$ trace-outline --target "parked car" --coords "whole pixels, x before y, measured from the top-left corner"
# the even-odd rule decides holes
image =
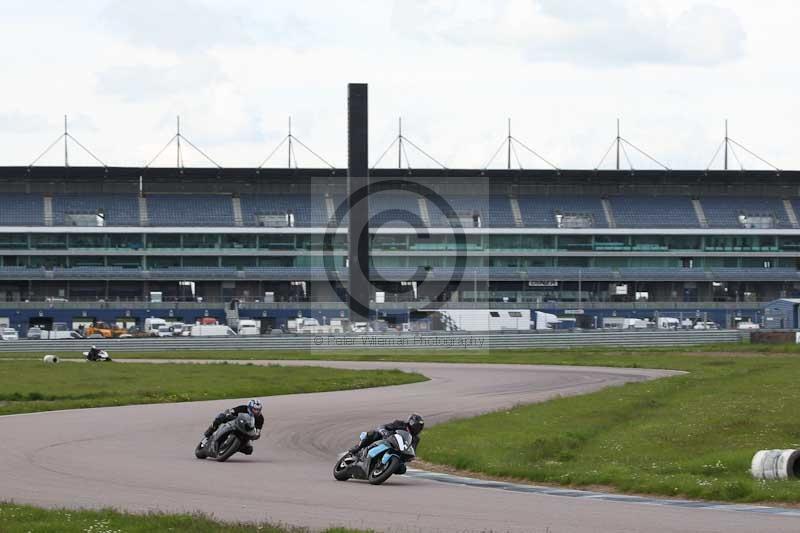
[[[42,337],[42,329],[37,327],[32,327],[28,329],[27,334],[27,338],[30,339],[41,339]]]
[[[12,341],[19,340],[18,334],[16,330],[12,328],[2,328],[0,331],[0,340],[7,341]]]

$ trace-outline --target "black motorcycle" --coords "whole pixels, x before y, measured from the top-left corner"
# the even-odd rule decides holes
[[[258,438],[258,431],[255,427],[255,418],[248,413],[240,413],[237,417],[219,426],[217,430],[208,438],[200,442],[195,449],[195,456],[199,459],[211,458],[221,462],[225,461],[238,451],[248,442]]]
[[[415,452],[412,442],[412,436],[408,431],[400,430],[385,438],[372,444],[356,454],[346,453],[339,458],[334,468],[333,474],[335,479],[339,481],[345,481],[351,478],[366,480],[371,484],[376,485],[381,484],[394,474],[404,474],[406,470],[406,464],[415,458]]]

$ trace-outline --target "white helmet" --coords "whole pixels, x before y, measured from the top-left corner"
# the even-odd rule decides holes
[[[262,402],[258,399],[251,399],[248,403],[247,407],[250,414],[254,416],[260,414],[262,410]]]

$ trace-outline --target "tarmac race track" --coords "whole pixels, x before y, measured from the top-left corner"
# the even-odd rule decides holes
[[[652,370],[548,366],[283,361],[279,364],[311,364],[345,368],[397,368],[420,372],[431,378],[429,382],[374,389],[265,398],[265,433],[250,457],[238,454],[226,463],[195,460],[192,451],[205,427],[217,412],[234,404],[233,400],[89,409],[0,417],[0,499],[47,506],[90,507],[110,506],[133,511],[205,512],[221,519],[239,521],[265,520],[319,528],[339,525],[383,531],[599,532],[795,532],[800,531],[800,517],[680,507],[537,494],[466,486],[410,476],[395,476],[378,488],[359,481],[336,482],[331,473],[338,452],[353,444],[361,431],[417,410],[429,424],[563,395],[584,393],[617,384],[666,376],[672,372]]]

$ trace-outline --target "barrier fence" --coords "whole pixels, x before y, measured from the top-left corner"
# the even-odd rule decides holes
[[[64,356],[79,355],[91,344],[113,352],[142,352],[182,350],[306,350],[310,351],[344,349],[484,349],[568,348],[588,346],[629,347],[670,346],[739,342],[749,340],[749,331],[728,330],[690,331],[647,331],[635,332],[619,331],[524,334],[475,333],[471,334],[400,334],[288,335],[241,337],[92,339],[0,341],[0,353],[32,352],[51,353]]]

